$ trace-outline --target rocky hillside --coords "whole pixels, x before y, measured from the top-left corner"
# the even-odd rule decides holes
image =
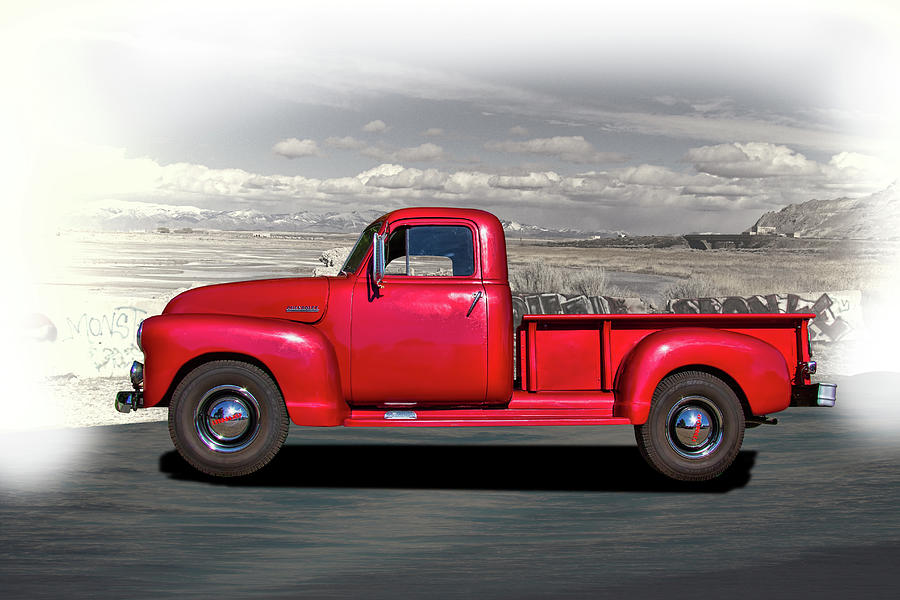
[[[765,213],[756,223],[756,227],[775,227],[776,233],[808,238],[849,239],[900,239],[900,192],[895,184],[883,190],[871,195],[859,198],[841,198],[829,200],[812,200],[802,203],[789,205],[779,211]]]

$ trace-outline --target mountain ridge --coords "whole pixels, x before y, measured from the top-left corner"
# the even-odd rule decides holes
[[[254,209],[224,210],[206,209],[193,206],[173,205],[144,202],[116,200],[88,205],[68,214],[67,223],[68,227],[114,231],[155,230],[160,228],[175,229],[203,229],[233,231],[254,231],[328,233],[356,233],[387,211],[381,209],[318,212],[304,211],[293,213],[267,213]],[[625,234],[620,231],[583,231],[566,228],[554,229],[507,220],[500,220],[509,237],[620,237]]]

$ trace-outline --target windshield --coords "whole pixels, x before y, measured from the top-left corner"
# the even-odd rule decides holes
[[[339,273],[353,273],[357,270],[372,244],[373,235],[379,231],[383,223],[383,220],[377,220],[365,228],[358,239]]]

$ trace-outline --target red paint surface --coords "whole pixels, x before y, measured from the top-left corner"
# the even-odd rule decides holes
[[[167,314],[145,320],[142,339],[145,350],[144,389],[144,405],[149,407],[160,403],[177,383],[176,376],[185,364],[199,358],[249,357],[260,363],[270,371],[281,389],[292,422],[303,425],[339,425],[350,413],[340,389],[341,373],[330,341],[313,326],[283,320],[225,315]]]
[[[148,319],[144,324],[145,373],[144,406],[164,404],[185,367],[208,358],[247,357],[270,371],[282,391],[292,421],[304,425],[395,426],[552,425],[643,423],[655,388],[666,375],[681,368],[702,368],[725,374],[735,382],[754,415],[781,411],[789,405],[791,383],[807,382],[796,375],[797,362],[808,360],[804,332],[811,315],[525,315],[519,333],[521,390],[513,390],[512,307],[508,283],[504,234],[497,217],[478,210],[416,208],[394,211],[383,218],[382,234],[404,225],[462,225],[472,229],[475,274],[461,277],[385,276],[383,288],[376,290],[370,278],[371,250],[355,273],[331,277],[254,281],[197,288],[175,297],[161,316]],[[416,421],[384,420],[389,409],[417,411]],[[467,317],[473,299],[481,291],[481,297]]]

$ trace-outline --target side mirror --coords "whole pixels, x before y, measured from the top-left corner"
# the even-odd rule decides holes
[[[383,288],[383,281],[385,270],[385,236],[375,233],[373,236],[373,262],[372,269],[374,284],[379,288]]]

